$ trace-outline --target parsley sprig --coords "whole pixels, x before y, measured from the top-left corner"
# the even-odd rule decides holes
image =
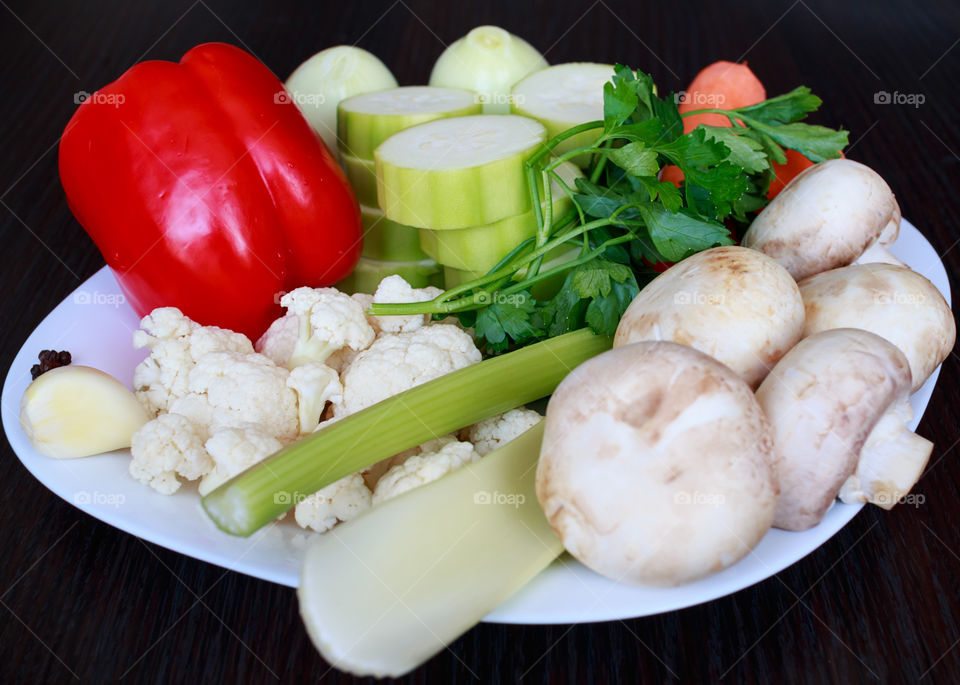
[[[774,176],[773,164],[786,162],[785,148],[795,150],[815,162],[837,157],[847,143],[848,132],[802,122],[820,106],[822,101],[804,86],[754,105],[730,110],[711,108],[680,114],[673,93],[661,99],[650,75],[617,64],[612,80],[604,85],[604,119],[578,125],[552,138],[526,162],[529,189],[538,224],[536,236],[522,242],[486,275],[456,287],[425,303],[373,304],[373,314],[433,314],[437,319],[456,314],[464,325],[473,327],[486,350],[496,352],[588,326],[597,333],[612,335],[626,307],[644,284],[657,274],[652,265],[677,262],[710,247],[734,244],[727,222],[743,227],[767,202],[765,195]],[[590,154],[587,174],[570,188],[555,171],[563,161]],[[731,128],[701,125],[685,135],[682,116],[710,112],[728,117]],[[574,210],[562,216],[552,216],[551,179],[573,198]],[[600,130],[594,143],[554,156],[557,144],[582,132]],[[531,288],[542,281],[565,276],[561,288],[549,299],[538,301],[531,294]],[[544,255],[562,246],[578,251],[575,258],[552,266],[544,264]],[[677,166],[685,178],[680,188],[657,177],[666,165]]]

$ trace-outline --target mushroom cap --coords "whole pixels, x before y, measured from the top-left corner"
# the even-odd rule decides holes
[[[635,297],[617,326],[614,347],[642,341],[665,340],[689,346],[708,354],[735,371],[752,387],[756,388],[780,357],[801,338],[804,319],[802,298],[795,282],[786,270],[765,254],[742,247],[729,246],[709,249],[685,259],[658,276]]]
[[[816,164],[795,177],[758,215],[743,238],[742,245],[764,252],[782,264],[797,281],[818,273],[850,264],[875,242],[884,245],[892,244],[898,236],[901,213],[893,193],[880,175],[865,165],[843,158]]]
[[[910,366],[913,392],[918,389],[952,350],[956,339],[956,326],[952,311],[937,288],[923,276],[907,268],[884,264],[865,264],[840,268],[818,274],[799,283],[806,311],[804,337],[832,328],[856,328],[873,332],[893,343],[905,354]]]
[[[846,328],[821,332],[804,339],[782,358],[757,390],[756,398],[772,424],[780,494],[774,526],[789,530],[803,530],[818,524],[836,498],[845,481],[855,472],[864,442],[880,419],[909,393],[911,382],[908,360],[896,346],[876,334],[861,330]]]
[[[772,440],[768,422],[745,381],[723,365],[697,350],[670,342],[642,342],[613,349],[579,366],[560,384],[549,402],[536,483],[537,496],[545,515],[568,551],[585,565],[617,582],[670,585],[691,581],[727,567],[744,557],[761,539],[773,521],[777,496],[776,476],[772,464]]]

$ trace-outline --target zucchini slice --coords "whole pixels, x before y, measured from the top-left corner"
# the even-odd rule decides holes
[[[395,133],[407,128],[442,118],[479,114],[483,108],[479,96],[474,92],[460,89],[423,86],[408,86],[358,95],[339,102],[337,113],[337,133],[341,152],[360,159],[372,160],[374,150],[385,140]]]
[[[402,225],[387,219],[379,209],[361,205],[361,214],[364,233],[362,256],[376,260],[404,262],[418,262],[431,259],[420,247],[418,229]]]
[[[615,69],[612,65],[593,63],[568,63],[548,67],[526,77],[514,85],[512,91],[511,110],[516,113],[536,119],[547,128],[549,138],[574,126],[588,122],[603,119],[603,85],[612,78]],[[561,155],[573,149],[591,144],[599,135],[601,130],[582,132],[562,142],[555,149],[555,154]],[[572,160],[584,168],[589,162],[589,155],[580,155]]]
[[[444,265],[467,271],[486,273],[522,242],[536,235],[537,223],[535,211],[531,209],[524,213],[503,219],[488,225],[449,230],[419,229],[420,246],[429,257]],[[551,184],[553,216],[558,217],[573,209],[572,200],[560,184],[555,181]],[[557,166],[557,173],[568,187],[575,188],[575,179],[582,175],[577,167],[569,162]]]
[[[388,138],[375,151],[378,205],[392,221],[421,228],[448,229],[483,225],[528,211],[531,207],[524,162],[539,148],[546,138],[546,129],[542,124],[526,117],[511,115],[474,115],[437,120],[405,129]]]

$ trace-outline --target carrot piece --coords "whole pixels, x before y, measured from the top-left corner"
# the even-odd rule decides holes
[[[691,111],[708,108],[733,109],[759,103],[766,99],[765,88],[746,63],[736,63],[725,61],[718,61],[701,70],[691,83],[678,107],[681,114]],[[701,124],[716,126],[730,126],[729,120],[723,115],[708,113],[684,118],[684,132],[688,133]]]
[[[794,178],[806,169],[814,165],[814,163],[798,152],[790,149],[785,149],[787,160],[785,164],[774,164],[773,168],[775,176],[771,183],[766,196],[769,200],[773,198]],[[840,152],[841,157],[845,156],[841,150]]]
[[[765,88],[746,63],[737,63],[726,61],[717,61],[700,71],[690,84],[678,106],[679,113],[709,108],[733,109],[759,103],[766,99]],[[684,117],[684,133],[688,133],[701,124],[727,127],[731,126],[728,118],[720,114],[707,113]],[[667,166],[661,172],[660,179],[679,186],[683,179],[683,174],[677,167]]]

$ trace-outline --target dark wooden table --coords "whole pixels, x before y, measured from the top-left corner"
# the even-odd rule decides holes
[[[57,176],[56,145],[79,91],[93,91],[142,58],[176,59],[196,43],[218,39],[247,47],[283,78],[314,51],[338,43],[356,43],[379,54],[405,84],[423,83],[444,46],[477,24],[496,23],[528,39],[553,62],[584,60],[628,63],[651,72],[664,89],[680,89],[702,65],[717,59],[747,60],[772,94],[806,83],[827,102],[819,120],[852,130],[850,156],[873,167],[889,180],[907,217],[932,241],[953,275],[960,264],[957,229],[960,225],[960,134],[957,127],[960,8],[955,0],[939,2],[831,2],[816,0],[753,0],[735,3],[639,2],[456,2],[228,2],[219,0],[39,2],[5,0],[0,8],[0,44],[2,48],[0,261],[0,366],[5,370],[26,336],[48,311],[104,263],[66,207]],[[946,364],[919,432],[937,443],[928,469],[916,488],[924,504],[885,512],[869,507],[823,547],[771,579],[709,604],[650,618],[570,626],[479,626],[411,677],[411,682],[516,681],[569,683],[662,681],[807,682],[960,682],[960,467],[957,454],[960,365],[955,354]],[[0,682],[96,681],[221,682],[286,680],[348,680],[321,661],[301,628],[294,591],[181,556],[111,528],[58,499],[31,477],[5,443],[0,458]],[[923,94],[921,106],[878,103],[876,92]]]

